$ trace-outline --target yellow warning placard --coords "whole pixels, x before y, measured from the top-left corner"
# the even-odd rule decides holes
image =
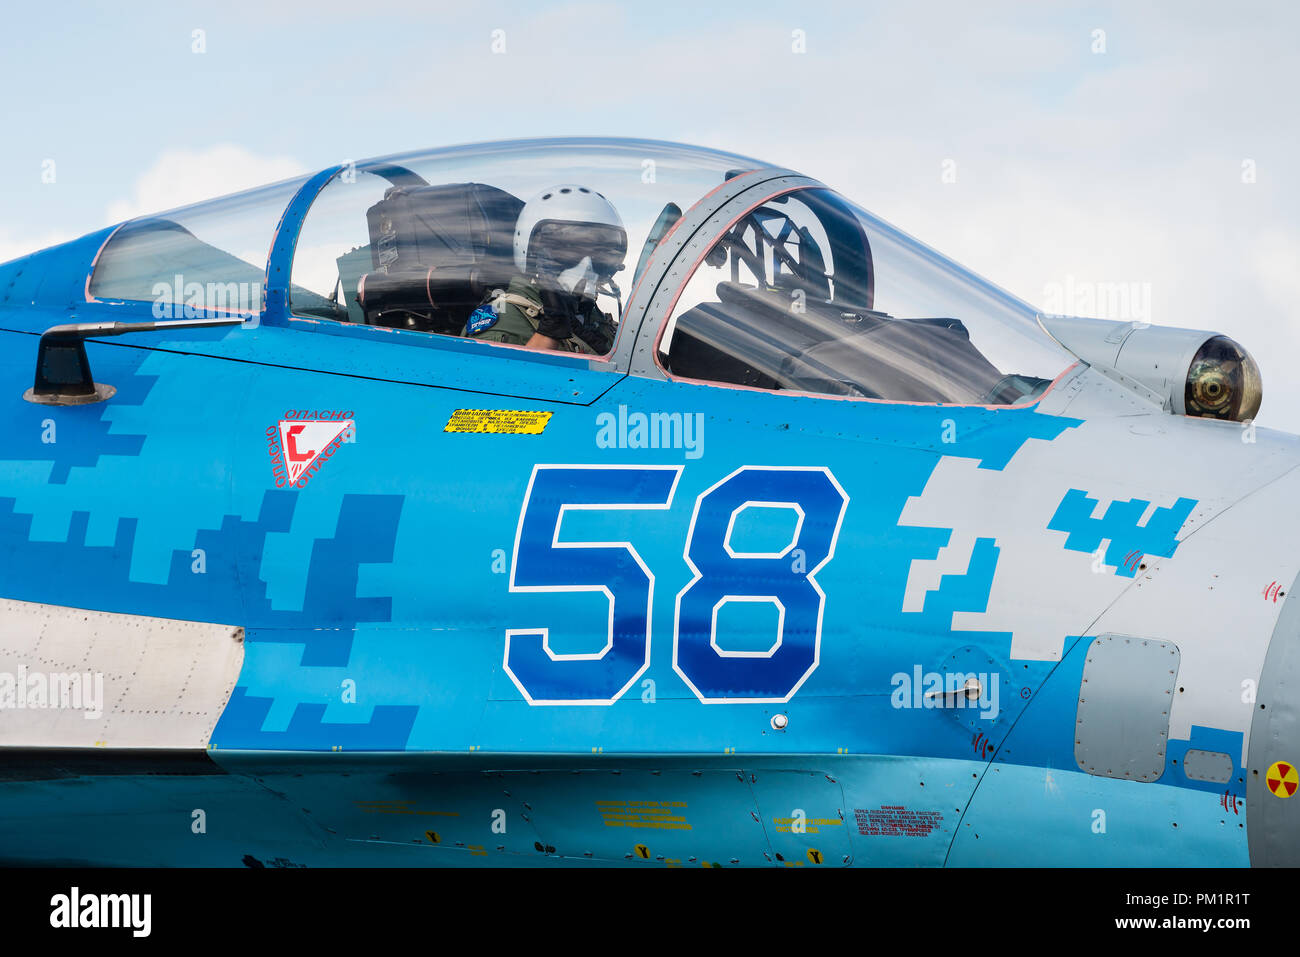
[[[1300,784],[1300,777],[1295,766],[1289,762],[1283,761],[1273,762],[1266,776],[1267,786],[1274,795],[1281,798],[1288,798],[1294,795]]]
[[[631,801],[596,801],[597,808],[603,819],[605,826],[635,828],[692,830],[684,815],[687,805],[684,801],[662,802],[649,800]]]
[[[452,414],[443,432],[456,433],[527,434],[542,434],[553,413],[548,411],[457,409]]]

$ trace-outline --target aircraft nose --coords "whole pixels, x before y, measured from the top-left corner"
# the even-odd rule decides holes
[[[1300,597],[1295,590],[1300,587],[1300,576],[1288,589],[1269,645],[1257,693],[1251,726],[1247,774],[1247,823],[1250,858],[1252,866],[1300,866]]]

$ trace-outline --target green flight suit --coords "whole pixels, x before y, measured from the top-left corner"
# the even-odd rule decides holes
[[[523,276],[515,276],[504,295],[491,299],[472,316],[461,334],[466,337],[519,345],[527,344],[537,329],[542,310],[542,300],[535,286]],[[586,341],[577,334],[561,342],[561,349],[589,354],[602,354],[612,347],[615,331],[614,325],[604,313],[594,309],[586,325]],[[496,313],[496,321],[480,331],[474,331],[474,327],[484,321],[481,317],[484,308],[493,308]],[[604,347],[604,352],[598,353],[591,343]]]

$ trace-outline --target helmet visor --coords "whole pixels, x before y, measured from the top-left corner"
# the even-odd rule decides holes
[[[561,271],[577,264],[585,257],[590,257],[595,272],[602,278],[612,277],[623,264],[626,257],[627,245],[625,230],[618,226],[566,221],[544,220],[534,228],[530,244],[530,254],[534,268]]]

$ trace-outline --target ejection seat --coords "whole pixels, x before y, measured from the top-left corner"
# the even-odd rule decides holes
[[[516,270],[513,260],[513,229],[524,202],[497,187],[474,183],[414,187],[396,186],[387,190],[382,200],[367,210],[372,270],[361,277],[356,286],[356,298],[364,323],[460,336],[468,317],[492,289],[507,287]]]

